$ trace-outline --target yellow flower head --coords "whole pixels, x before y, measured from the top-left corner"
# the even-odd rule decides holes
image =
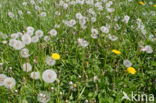
[[[118,55],[120,55],[122,53],[118,50],[113,49],[112,52]]]
[[[52,53],[51,57],[53,58],[51,59],[58,60],[60,59],[60,55],[57,53]]]
[[[141,2],[137,2],[141,5],[145,5],[145,2],[139,1]]]
[[[155,5],[152,6],[155,7],[156,7],[156,3]]]
[[[128,73],[132,74],[136,74],[136,72],[135,68],[131,67],[127,68]]]

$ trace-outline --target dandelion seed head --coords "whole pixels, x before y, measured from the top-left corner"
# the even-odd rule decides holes
[[[31,39],[32,43],[37,43],[39,41],[39,37],[37,36],[33,36]]]
[[[85,40],[80,38],[77,40],[79,45],[83,47],[86,47],[90,44]]]
[[[39,79],[40,79],[40,72],[31,72],[30,76],[31,78],[36,80]]]
[[[49,34],[52,36],[56,36],[57,35],[57,31],[54,29],[53,29],[49,31]]]
[[[16,84],[16,83],[15,79],[11,77],[7,77],[4,81],[4,86],[9,89],[12,89]]]
[[[37,30],[35,33],[35,35],[39,37],[40,39],[42,37],[44,33],[43,32],[42,30]]]
[[[23,71],[28,72],[30,72],[32,69],[32,65],[29,63],[24,63],[22,66]]]
[[[31,41],[31,36],[27,34],[24,34],[22,37],[22,41],[23,43],[28,45],[29,44],[30,44],[32,40]]]
[[[39,93],[37,97],[37,100],[42,103],[48,103],[50,100],[50,96],[48,92],[44,91],[43,91]]]
[[[55,71],[51,69],[48,69],[44,71],[42,75],[42,79],[47,83],[52,83],[57,79],[57,75]]]
[[[0,86],[3,86],[4,84],[4,80],[8,77],[4,74],[0,74]]]
[[[46,58],[46,65],[47,63],[50,67],[51,66],[55,65],[56,61],[54,60],[49,56],[47,57]]]
[[[131,67],[132,65],[131,61],[127,59],[123,61],[124,66],[127,67]]]
[[[21,57],[26,58],[28,58],[30,56],[29,51],[27,48],[23,48],[20,52]]]
[[[100,29],[102,32],[107,34],[108,32],[109,34],[109,28],[105,26],[102,26]]]

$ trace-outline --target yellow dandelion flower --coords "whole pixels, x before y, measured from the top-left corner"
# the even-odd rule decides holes
[[[139,5],[145,5],[145,2],[141,1],[137,3],[141,4]]]
[[[60,59],[60,55],[57,53],[52,53],[51,57],[53,58],[51,59],[58,60]]]
[[[155,7],[156,7],[156,3],[155,5],[152,6]]]
[[[120,55],[122,53],[118,50],[113,49],[112,52],[118,55]]]
[[[131,67],[127,68],[128,73],[132,74],[136,74],[136,72],[135,68]]]

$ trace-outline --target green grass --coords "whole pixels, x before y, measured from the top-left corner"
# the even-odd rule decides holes
[[[49,103],[63,103],[67,100],[73,103],[84,103],[85,100],[89,100],[89,103],[94,103],[95,100],[98,103],[130,103],[130,101],[121,99],[123,95],[122,91],[123,91],[130,95],[132,91],[136,93],[138,92],[156,95],[156,56],[155,49],[156,45],[155,41],[150,41],[148,36],[152,34],[156,36],[156,15],[151,17],[151,10],[156,14],[156,8],[155,8],[148,4],[144,5],[139,5],[137,0],[130,2],[126,0],[112,0],[113,2],[112,8],[115,8],[115,12],[109,14],[106,10],[98,11],[95,7],[87,5],[79,5],[71,6],[66,10],[54,4],[59,2],[59,0],[46,0],[41,4],[36,4],[46,10],[36,11],[33,6],[29,2],[27,6],[23,6],[22,2],[29,0],[0,0],[1,7],[0,10],[0,32],[4,33],[3,35],[9,35],[13,33],[26,31],[26,27],[31,26],[35,28],[35,30],[40,29],[44,31],[44,35],[48,35],[48,33],[56,24],[60,24],[60,28],[57,28],[58,34],[56,37],[52,37],[50,41],[46,42],[42,39],[37,43],[26,46],[29,50],[31,55],[28,59],[24,59],[19,55],[19,51],[15,50],[7,44],[3,44],[4,39],[0,38],[0,63],[4,63],[2,68],[0,68],[0,74],[5,74],[8,76],[13,77],[16,81],[16,85],[12,90],[8,89],[3,86],[0,86],[0,103],[24,103],[21,101],[26,100],[30,103],[38,103],[37,96],[40,91],[47,91],[50,93],[51,99]],[[42,74],[43,71],[47,69],[54,69],[58,76],[58,80],[53,83],[47,84],[42,79],[38,80],[34,80],[30,78],[30,72],[24,72],[21,67],[23,63],[30,61],[33,67],[33,71],[38,71]],[[75,13],[81,12],[83,16],[92,17],[86,11],[90,8],[95,9],[97,16],[97,20],[94,24],[90,21],[87,22],[87,29],[83,30],[78,23],[74,28],[69,28],[62,23],[62,20],[68,20],[75,19]],[[61,57],[54,66],[47,66],[45,62],[46,56],[50,56],[53,52],[59,53]],[[108,39],[106,34],[100,32],[100,27],[105,25],[110,24],[110,34],[118,36],[118,40],[113,42]],[[123,60],[128,59],[132,62],[137,72],[135,75],[130,74],[126,72],[127,68],[123,64]],[[136,29],[137,27],[136,21],[139,17],[141,19],[147,31],[146,36]],[[139,45],[140,43],[144,45],[149,45],[154,49],[153,53],[149,54],[140,51]],[[78,46],[77,39],[79,38],[83,38],[89,42],[89,46],[85,48]],[[91,38],[91,28],[93,27],[99,30],[99,38],[95,39]],[[128,24],[123,23],[122,18],[126,15],[130,16],[130,20]],[[71,81],[77,85],[74,91],[70,89],[69,81]],[[120,50],[123,54],[119,55],[111,53],[112,49]],[[11,18],[7,16],[9,11],[13,12],[18,18]],[[41,17],[37,15],[43,11],[47,13],[47,17]],[[122,28],[119,30],[115,30],[114,27],[116,23]],[[18,10],[22,10],[24,14],[22,16],[18,15]],[[115,16],[120,16],[120,20],[116,22],[114,20]],[[56,17],[55,13],[57,10],[62,14]],[[97,81],[93,81],[94,76],[98,77]],[[36,58],[37,63],[32,62]],[[30,15],[25,12],[31,11]],[[110,15],[110,20],[106,17]],[[5,40],[9,41],[10,37]],[[8,69],[12,66],[12,70]],[[54,87],[53,91],[50,87]],[[18,93],[14,91],[18,89]],[[60,94],[61,91],[64,94]],[[147,3],[151,0],[145,2]]]

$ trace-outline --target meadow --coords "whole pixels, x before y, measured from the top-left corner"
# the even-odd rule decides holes
[[[141,103],[145,102],[150,103],[155,103],[156,93],[156,0],[89,0],[0,0],[0,103]],[[133,99],[132,94],[136,94]],[[145,94],[143,98],[141,94]]]

